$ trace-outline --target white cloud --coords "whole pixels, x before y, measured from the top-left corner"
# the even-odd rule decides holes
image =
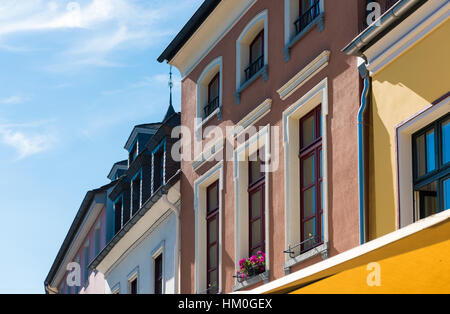
[[[4,104],[8,105],[19,104],[24,102],[28,100],[27,99],[23,97],[19,96],[11,96],[6,98],[0,99],[0,104]]]
[[[46,120],[44,121],[37,121],[28,123],[14,124],[8,124],[4,123],[0,125],[0,143],[11,147],[15,149],[17,153],[17,159],[20,160],[52,149],[58,141],[56,133],[49,130],[48,125],[52,120]]]

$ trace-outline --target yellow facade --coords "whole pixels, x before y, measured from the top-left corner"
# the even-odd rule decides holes
[[[398,293],[450,293],[450,220],[447,220],[437,225],[418,232],[408,237],[394,242],[347,262],[332,269],[328,270],[328,274],[322,273],[322,277],[330,274],[334,274],[316,282],[305,286],[292,292],[296,294],[351,293],[389,294]]]
[[[372,79],[373,89],[370,111],[369,160],[369,241],[396,230],[398,225],[398,203],[396,145],[396,128],[399,124],[425,108],[448,92],[450,83],[450,23],[448,19],[444,23],[427,35],[380,71],[373,75]]]

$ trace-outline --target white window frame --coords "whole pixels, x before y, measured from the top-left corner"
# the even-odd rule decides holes
[[[402,228],[414,223],[414,212],[415,208],[414,203],[413,173],[412,158],[412,135],[423,128],[442,117],[448,112],[450,104],[450,97],[449,96],[435,104],[431,104],[423,110],[416,113],[398,125],[396,127],[396,149],[397,171],[397,197],[398,201],[397,220],[397,227]]]
[[[234,151],[234,173],[235,197],[235,271],[239,271],[239,261],[244,258],[249,258],[249,210],[248,187],[248,159],[259,150],[264,149],[265,156],[270,156],[270,124],[262,128]],[[265,246],[264,251],[266,255],[266,259],[265,272],[259,276],[251,278],[246,281],[240,282],[236,279],[233,290],[239,290],[262,280],[267,282],[269,278],[270,266],[270,257],[269,250],[270,246],[269,225],[269,196],[270,192],[269,179],[270,172],[268,170],[270,162],[266,160],[265,183],[264,219],[265,223]],[[239,134],[241,136],[245,135],[245,131]]]
[[[250,52],[250,45],[255,37],[260,31],[264,30],[264,67],[261,71],[265,81],[267,80],[267,69],[269,57],[268,32],[268,10],[264,10],[254,17],[246,26],[241,33],[236,42],[236,102],[240,104],[240,93],[254,80],[251,79],[245,83],[245,69],[248,65],[248,61]]]
[[[328,141],[327,128],[328,124],[327,120],[328,110],[328,80],[326,77],[318,84],[283,112],[283,142],[285,153],[285,226],[286,249],[291,246],[297,245],[301,242],[300,217],[300,186],[299,175],[295,175],[300,172],[298,156],[299,146],[299,120],[318,106],[321,105],[322,115],[322,140],[323,198],[323,233],[324,235],[323,244],[302,254],[298,255],[292,258],[286,253],[285,269],[288,273],[291,267],[304,261],[320,254],[325,258],[328,257],[329,245],[329,227],[328,222],[329,218],[328,195]]]
[[[151,255],[151,270],[153,281],[152,279],[151,286],[151,290],[154,295],[155,291],[155,283],[154,285],[156,273],[155,272],[155,259],[162,255],[162,293],[165,294],[166,292],[166,282],[165,261],[166,256],[165,247],[165,241],[163,240],[153,251]]]
[[[137,266],[128,274],[127,279],[127,293],[130,294],[131,294],[131,282],[135,280],[136,280],[137,284],[137,293],[138,295],[140,291],[139,274],[139,266]]]
[[[200,132],[202,127],[215,116],[217,115],[220,120],[221,118],[222,107],[223,91],[223,60],[222,55],[209,63],[205,68],[197,81],[196,87],[197,89],[196,116],[196,123],[195,128],[196,134]],[[208,97],[208,90],[209,84],[214,77],[219,73],[219,107],[212,112],[208,117],[203,118],[203,109],[207,101]]]
[[[218,294],[222,293],[222,244],[223,204],[223,199],[222,195],[223,189],[223,161],[220,161],[208,171],[194,182],[194,198],[195,220],[195,294],[202,294],[206,293],[207,289],[206,262],[206,224],[206,191],[209,186],[218,180],[219,182],[219,228],[218,232],[219,236],[219,249],[218,272]]]

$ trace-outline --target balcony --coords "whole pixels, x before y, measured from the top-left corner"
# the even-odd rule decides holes
[[[210,116],[219,106],[219,96],[217,96],[209,102],[207,103],[203,109],[203,120],[204,120]]]
[[[306,10],[306,12],[301,15],[294,23],[296,32],[296,35],[300,33],[306,29],[308,25],[310,25],[320,14],[320,1],[316,1],[310,8]]]
[[[261,56],[251,63],[245,70],[245,81],[248,81],[264,67],[264,55],[261,55]]]

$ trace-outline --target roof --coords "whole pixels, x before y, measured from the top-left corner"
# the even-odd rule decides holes
[[[137,134],[142,133],[153,135],[159,127],[160,127],[161,123],[150,123],[148,124],[142,124],[134,126],[134,127],[124,147],[126,150],[130,150],[130,149],[134,142],[135,137],[136,139]]]
[[[348,55],[363,56],[364,52],[365,51],[372,46],[384,36],[408,17],[427,1],[425,0],[405,0],[403,1],[399,1],[395,4],[380,17],[379,21],[377,21],[363,31],[346,46],[341,50]]]
[[[182,48],[214,10],[222,0],[205,0],[199,8],[189,20],[164,51],[158,58],[157,61],[161,63],[166,60],[170,62],[173,58]]]
[[[70,246],[74,239],[85,217],[89,210],[90,205],[96,194],[108,191],[108,189],[116,184],[116,180],[97,189],[94,189],[87,192],[75,217],[69,230],[64,240],[62,245],[59,250],[56,257],[46,278],[43,284],[46,286],[50,284],[57,272],[64,258],[68,251]]]
[[[176,174],[169,179],[166,184],[160,187],[142,206],[134,215],[110,241],[98,255],[89,265],[89,269],[95,269],[115,246],[135,224],[144,216],[163,195],[167,194],[171,187],[175,185],[180,179],[181,170],[178,170]]]
[[[121,160],[123,161],[116,162],[111,169],[107,177],[108,179],[113,180],[114,178],[114,174],[120,169],[124,169],[125,171],[128,167],[128,160]]]

